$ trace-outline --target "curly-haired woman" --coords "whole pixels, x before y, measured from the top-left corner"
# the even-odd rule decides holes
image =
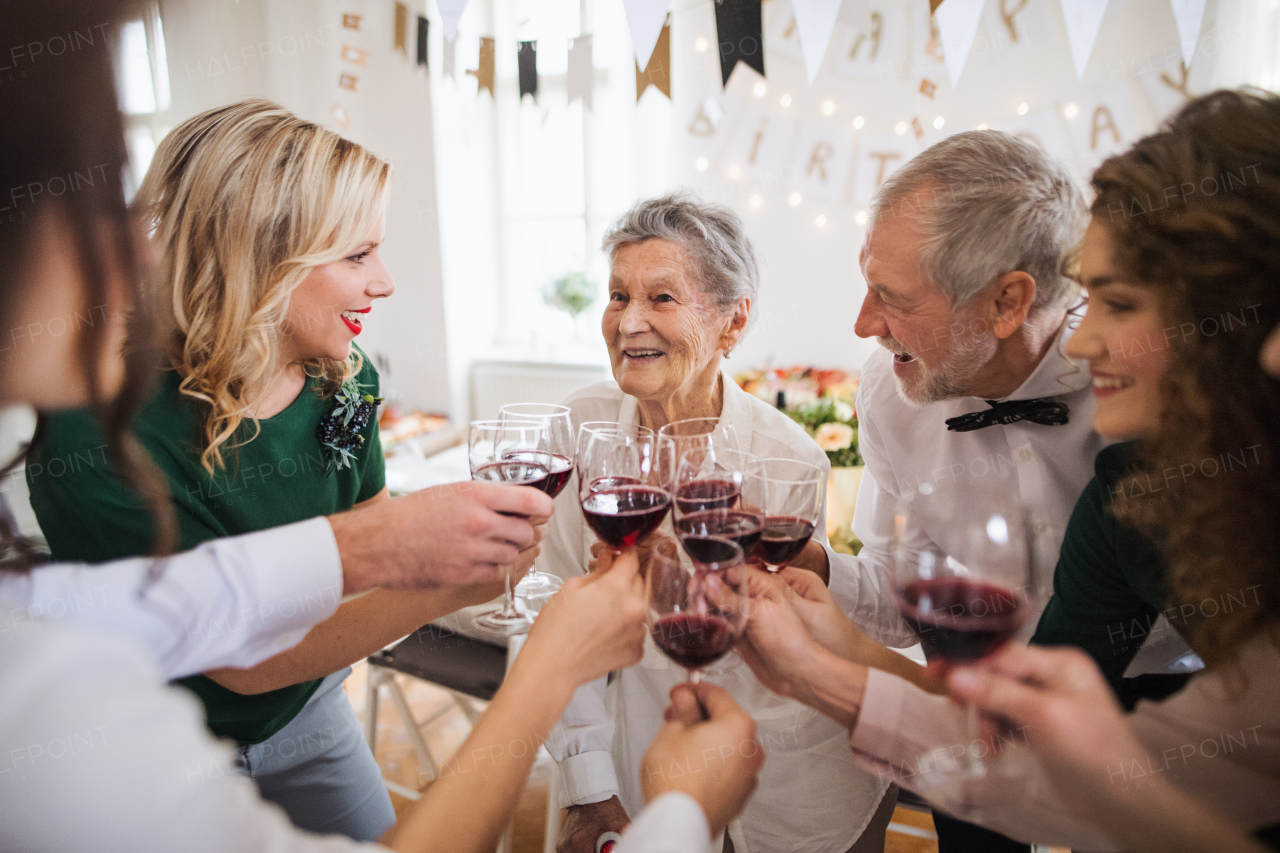
[[[251,100],[208,111],[184,122],[163,140],[135,203],[151,226],[159,260],[151,282],[171,366],[134,425],[136,435],[167,478],[183,549],[203,541],[329,514],[387,498],[375,410],[378,375],[352,343],[376,300],[392,295],[395,284],[379,256],[391,167],[365,149],[268,102]],[[203,701],[212,732],[239,741],[238,768],[253,777],[264,797],[283,806],[298,827],[368,840],[379,838],[395,820],[389,797],[342,688],[350,664],[446,612],[493,596],[488,585],[451,594],[378,591],[344,604],[296,647],[248,670],[220,669],[181,681]],[[95,418],[84,410],[54,414],[27,471],[34,508],[55,559],[93,561],[149,553],[154,531],[150,512],[104,464],[57,465],[104,443]],[[229,625],[191,626],[191,631],[236,631]]]

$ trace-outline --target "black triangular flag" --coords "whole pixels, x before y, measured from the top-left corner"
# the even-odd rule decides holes
[[[532,95],[536,102],[538,90],[538,80],[536,66],[536,41],[520,41],[519,46],[518,63],[520,98],[527,94]]]
[[[417,16],[417,65],[426,67],[428,64],[428,38],[429,22],[427,18],[422,16]]]
[[[726,85],[737,62],[744,62],[764,77],[764,63],[761,0],[715,0],[715,10],[722,76],[722,85]]]

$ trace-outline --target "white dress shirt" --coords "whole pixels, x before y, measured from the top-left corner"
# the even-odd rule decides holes
[[[741,815],[728,829],[738,853],[764,853],[802,848],[809,853],[843,853],[857,840],[875,812],[887,785],[855,765],[847,745],[847,733],[827,718],[797,702],[774,695],[758,681],[735,652],[706,670],[709,680],[728,690],[755,720],[767,755],[757,790]],[[648,638],[641,664],[619,672],[607,691],[605,678],[579,688],[546,745],[560,767],[562,804],[571,805],[594,803],[618,794],[629,815],[637,816],[644,805],[639,776],[642,757],[662,725],[670,689],[687,678],[685,671],[669,661]],[[805,432],[787,416],[745,392],[725,375],[721,420],[734,426],[740,448],[757,456],[798,458],[829,470],[827,456]],[[595,536],[583,519],[576,487],[560,494],[537,567],[566,579],[586,573]],[[565,400],[575,424],[596,420],[639,423],[638,403],[611,381],[584,387]],[[819,521],[814,539],[825,540],[825,517]],[[847,569],[833,565],[835,575]],[[670,532],[670,518],[663,525]]]
[[[912,645],[917,641],[897,610],[891,579],[891,521],[898,498],[918,492],[922,483],[931,483],[938,494],[952,493],[958,505],[967,499],[967,487],[981,480],[984,489],[994,482],[1023,507],[1035,536],[1034,582],[1039,598],[1023,630],[1022,639],[1030,638],[1052,587],[1052,578],[1063,536],[1075,503],[1093,475],[1095,455],[1108,443],[1091,426],[1095,403],[1088,363],[1068,358],[1064,349],[1072,331],[1065,324],[1045,356],[1024,383],[1007,400],[1053,397],[1069,406],[1069,423],[1057,427],[1023,421],[965,432],[948,431],[946,419],[990,408],[985,400],[967,396],[917,407],[900,398],[892,368],[893,355],[880,348],[864,363],[857,399],[859,445],[866,468],[858,493],[852,528],[864,546],[856,558],[827,550],[831,566],[830,592],[848,616],[882,644],[901,647]],[[915,532],[963,559],[965,550],[958,530],[930,529]]]
[[[193,550],[161,559],[137,558],[94,564],[57,563],[40,567],[27,574],[0,574],[0,591],[13,605],[0,609],[0,642],[26,622],[39,621],[91,629],[136,640],[149,650],[167,680],[221,667],[250,667],[296,645],[315,624],[334,614],[342,597],[343,573],[335,537],[327,519],[319,517],[263,531],[205,542]]]

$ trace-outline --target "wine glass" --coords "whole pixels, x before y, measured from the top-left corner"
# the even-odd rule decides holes
[[[825,504],[826,475],[821,467],[799,460],[784,458],[765,458],[759,461],[768,483],[764,530],[751,556],[762,561],[769,572],[777,572],[802,552],[815,530]]]
[[[653,431],[641,426],[616,423],[579,431],[581,450],[577,461],[579,476],[579,497],[586,522],[601,540],[613,547],[616,555],[631,547],[658,527],[670,508],[670,496],[660,482],[655,457],[656,442]]]
[[[473,480],[534,487],[546,491],[545,484],[551,473],[549,464],[538,455],[544,435],[542,423],[533,421],[485,420],[471,422],[468,446],[468,459]],[[531,624],[528,618],[515,607],[509,566],[504,566],[505,593],[502,607],[479,614],[474,621],[478,627],[509,635],[527,632]]]
[[[692,540],[702,537],[724,537],[732,540],[747,554],[751,554],[763,534],[768,486],[759,460],[751,454],[730,448],[692,448],[680,459],[670,486],[673,497],[673,518],[676,532],[693,559],[700,559],[690,550]]]
[[[684,456],[692,451],[711,453],[723,449],[733,449],[738,446],[736,430],[733,425],[718,418],[693,418],[668,423],[657,431],[658,449],[664,483],[670,483],[676,472],[676,467]]]
[[[646,573],[649,607],[648,621],[652,638],[659,651],[687,670],[692,684],[700,683],[702,668],[718,660],[730,651],[745,626],[747,614],[747,574],[751,569],[745,564],[742,549],[732,540],[721,537],[702,537],[698,547],[688,550],[710,559],[683,561],[674,541],[665,535],[654,543],[647,560]]]
[[[928,659],[940,658],[948,664],[971,664],[996,651],[1020,630],[1034,606],[1031,599],[1033,551],[1021,507],[1000,493],[985,489],[965,493],[941,492],[930,483],[922,483],[918,492],[899,500],[893,519],[892,556],[895,594],[900,612],[920,640]],[[966,705],[966,743],[933,748],[919,759],[919,791],[948,810],[975,816],[987,804],[1025,795],[1024,775],[1007,751],[994,752],[980,736],[976,707]]]
[[[555,499],[568,483],[573,472],[576,455],[576,443],[569,409],[563,406],[537,403],[505,404],[500,411],[500,419],[536,422],[542,424],[543,436],[536,451],[517,451],[518,457],[546,464],[551,472],[543,483],[548,496]],[[525,599],[556,592],[564,583],[558,576],[535,570],[526,574],[515,587],[516,598]]]

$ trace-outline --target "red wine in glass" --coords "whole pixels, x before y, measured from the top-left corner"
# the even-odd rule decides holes
[[[717,509],[692,513],[679,519],[676,524],[676,532],[686,547],[686,551],[692,558],[701,562],[711,562],[699,558],[690,547],[690,540],[697,538],[722,537],[736,542],[745,554],[749,554],[759,541],[764,530],[764,522],[761,514],[743,510]]]
[[[541,451],[514,451],[504,456],[506,460],[528,462],[545,467],[549,472],[543,482],[537,486],[554,499],[558,496],[568,483],[574,470],[574,462],[564,455]]]
[[[546,485],[550,476],[547,464],[529,459],[517,459],[508,457],[500,461],[488,463],[478,467],[473,474],[473,479],[509,485],[518,485],[529,486],[547,491]]]
[[[898,594],[899,610],[918,636],[927,655],[938,656],[955,663],[976,661],[993,652],[1011,638],[1022,625],[1025,607],[1022,597],[1013,592],[992,584],[955,577],[910,581]]]
[[[734,645],[737,636],[730,622],[718,615],[682,613],[663,617],[655,621],[651,628],[651,635],[658,648],[673,661],[689,670],[697,670],[722,658]]]
[[[739,484],[727,479],[709,478],[683,483],[677,489],[675,495],[676,507],[683,513],[692,513],[715,509],[727,509],[733,507],[739,500],[741,489]]]
[[[769,566],[779,567],[787,564],[802,552],[815,530],[814,522],[790,516],[775,516],[766,519],[762,533],[755,546],[753,556],[759,559]]]
[[[592,488],[582,501],[582,509],[587,523],[601,540],[618,550],[631,547],[658,527],[670,508],[670,495],[664,490],[653,486],[635,485],[612,485],[598,490],[592,482]]]

